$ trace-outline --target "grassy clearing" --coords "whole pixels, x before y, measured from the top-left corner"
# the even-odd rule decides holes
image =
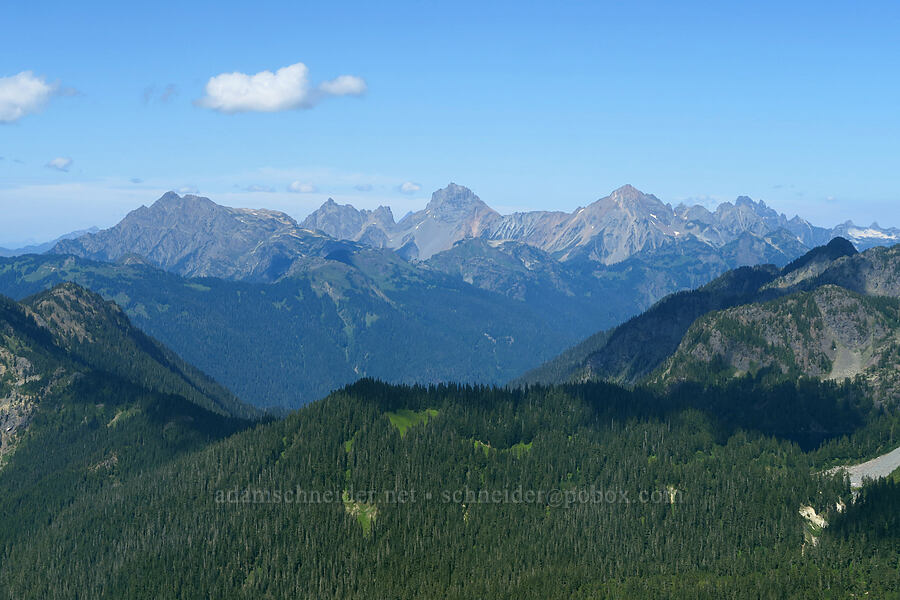
[[[373,523],[377,516],[377,507],[373,504],[353,501],[350,496],[348,491],[344,490],[342,497],[344,506],[347,513],[356,518],[363,530],[364,535],[368,536],[371,530]]]
[[[533,442],[526,443],[520,442],[510,447],[509,451],[514,454],[517,458],[522,456],[530,452],[532,448]]]
[[[344,449],[348,454],[352,452],[353,446],[354,443],[359,434],[357,430],[350,439],[344,442]]]
[[[386,413],[392,425],[399,430],[401,437],[404,437],[408,429],[413,426],[420,424],[427,424],[428,420],[438,415],[439,411],[435,409],[428,409],[421,411],[413,411],[406,409],[402,409],[395,412],[388,412]]]

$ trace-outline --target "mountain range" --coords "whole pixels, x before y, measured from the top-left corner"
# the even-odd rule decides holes
[[[411,213],[396,223],[389,207],[364,212],[330,200],[299,224],[285,213],[259,209],[238,209],[220,206],[206,198],[167,193],[152,205],[134,210],[111,229],[59,241],[50,252],[114,263],[132,255],[171,272],[190,277],[212,277],[255,282],[271,282],[320,269],[334,261],[366,260],[384,270],[398,269],[399,261],[414,263],[419,270],[443,270],[496,291],[503,291],[443,254],[460,245],[473,245],[462,254],[482,257],[498,269],[501,262],[517,272],[554,270],[556,263],[573,265],[583,282],[588,278],[607,279],[610,272],[628,270],[631,258],[654,268],[675,260],[689,280],[662,283],[663,293],[704,283],[713,276],[737,266],[770,263],[781,266],[815,246],[825,243],[841,231],[861,249],[900,241],[900,230],[860,229],[847,224],[833,230],[816,227],[798,217],[790,218],[746,197],[719,206],[713,213],[699,205],[673,207],[628,185],[573,213],[542,211],[501,216],[468,189],[453,183],[435,192],[424,210]],[[638,309],[659,298],[650,292],[636,302]],[[535,250],[519,249],[520,244]]]
[[[768,207],[764,202],[740,196],[734,203],[724,202],[713,212],[701,205],[670,205],[627,184],[596,201],[571,213],[556,211],[521,212],[501,216],[467,188],[451,183],[446,188],[436,191],[424,210],[411,213],[395,223],[390,208],[382,207],[374,211],[360,211],[349,205],[339,205],[330,199],[302,222],[304,228],[321,231],[335,238],[359,241],[371,246],[393,248],[405,256],[424,260],[464,239],[481,238],[496,241],[517,241],[536,247],[561,260],[585,258],[609,265],[622,261],[640,252],[656,250],[668,244],[698,240],[714,248],[721,248],[747,234],[760,239],[780,230],[809,249],[840,235],[853,241],[860,249],[900,242],[900,229],[881,229],[876,223],[867,228],[857,227],[850,222],[831,229],[814,226],[797,215],[790,219]]]
[[[705,382],[726,380],[748,374],[763,375],[774,380],[795,380],[799,377],[839,380],[858,377],[871,387],[873,397],[896,402],[900,395],[900,246],[872,248],[861,253],[846,239],[836,238],[780,269],[770,265],[742,268],[728,272],[701,288],[668,296],[642,314],[609,331],[603,332],[521,378],[519,383],[547,383],[568,381],[609,380],[633,385],[652,382],[670,385],[685,381]]]
[[[575,345],[531,380],[555,385],[493,387],[453,384],[408,387],[362,378],[282,418],[262,415],[189,363],[198,359],[235,387],[249,376],[295,389],[311,377],[326,389],[367,352],[393,372],[440,368],[467,373],[525,362],[549,342],[552,325],[535,326],[536,293],[552,283],[559,299],[585,293],[584,262],[552,259],[546,251],[521,242],[473,238],[420,262],[316,234],[281,246],[283,236],[254,223],[280,252],[311,244],[284,272],[253,267],[254,246],[209,247],[198,222],[174,221],[179,242],[155,255],[156,245],[103,262],[70,255],[32,255],[0,260],[0,289],[16,291],[19,302],[0,296],[0,588],[12,597],[566,598],[887,597],[900,586],[896,563],[900,486],[889,479],[854,491],[838,466],[885,454],[896,446],[900,354],[900,245],[859,252],[849,240],[836,238],[779,267],[771,264],[733,269],[698,289],[671,294],[637,317]],[[639,262],[660,253],[646,249],[601,271],[635,275],[679,267]],[[132,324],[158,330],[192,353],[190,362]],[[221,269],[233,278],[186,277],[175,270]],[[180,249],[179,243],[195,244],[164,270],[156,265]],[[493,336],[516,327],[524,339],[502,340]],[[214,208],[213,221],[244,214]],[[142,244],[153,236],[142,230],[130,233]]]
[[[729,269],[766,262],[782,267],[831,234],[798,218],[790,219],[745,197],[711,212],[699,206],[674,208],[628,185],[574,213],[536,212],[500,216],[468,189],[454,184],[435,193],[426,208],[395,222],[389,208],[361,211],[329,201],[300,224],[280,211],[223,207],[203,197],[167,193],[151,205],[134,210],[112,228],[59,241],[48,254],[0,260],[0,292],[19,299],[65,281],[75,281],[119,303],[134,323],[207,372],[247,402],[262,407],[297,407],[360,377],[371,376],[394,382],[433,382],[449,380],[488,383],[507,382],[574,345],[591,332],[607,330],[636,315],[670,293],[703,285]],[[891,238],[892,230],[878,230],[878,236],[859,238],[866,244]]]

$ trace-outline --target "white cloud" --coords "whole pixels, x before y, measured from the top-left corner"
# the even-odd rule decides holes
[[[37,77],[30,71],[23,71],[14,76],[6,77],[0,77],[0,122],[14,122],[29,114],[40,111],[47,102],[57,91],[57,86],[46,82],[43,78]]]
[[[306,183],[299,181],[294,181],[288,185],[288,191],[296,193],[314,193],[318,190],[313,184]]]
[[[178,194],[185,195],[185,194],[190,195],[195,195],[199,193],[198,187],[192,184],[188,184],[178,188],[176,191]]]
[[[367,89],[365,81],[357,76],[344,75],[311,87],[308,76],[308,67],[302,63],[297,63],[272,72],[267,70],[251,75],[239,72],[225,73],[210,78],[205,87],[205,96],[195,102],[199,106],[226,113],[249,112],[275,112],[296,109],[309,109],[328,96],[362,95]]]
[[[358,184],[354,186],[354,189],[361,192],[368,192],[373,190],[373,184],[363,183],[362,184]]]
[[[70,167],[73,163],[72,159],[68,157],[57,157],[48,162],[45,166],[59,171],[68,172]]]
[[[414,193],[420,190],[422,188],[419,184],[408,181],[403,183],[399,187],[399,191],[403,193],[410,194]]]

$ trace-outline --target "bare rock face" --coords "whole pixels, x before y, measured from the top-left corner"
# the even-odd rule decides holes
[[[424,260],[441,251],[451,248],[456,242],[466,238],[478,237],[485,231],[489,231],[500,218],[500,214],[490,208],[468,188],[451,183],[447,187],[435,192],[424,210],[409,214],[398,223],[391,235],[392,247],[398,239],[405,245],[412,241],[418,249],[418,258]]]
[[[773,264],[735,269],[693,291],[675,293],[657,302],[649,310],[610,331],[588,339],[585,353],[568,357],[564,371],[546,383],[587,379],[610,380],[634,384],[651,380],[666,383],[742,374],[770,368],[788,378],[802,376],[837,379],[859,375],[868,379],[883,398],[894,397],[900,388],[900,246],[858,252],[849,241],[838,237],[826,245],[815,249],[779,270]]]
[[[373,211],[367,210],[358,210],[351,205],[339,205],[330,197],[320,208],[312,213],[302,222],[301,227],[308,230],[319,231],[337,239],[360,241],[368,245],[378,248],[386,247],[388,238],[385,233],[396,225],[390,208],[381,206]]]
[[[824,244],[837,235],[844,233],[859,247],[900,241],[900,230],[884,230],[877,227],[859,228],[849,223],[832,230],[814,226],[797,215],[790,219],[759,201],[743,196],[720,205],[713,211],[699,205],[673,207],[629,185],[571,213],[559,211],[534,211],[500,215],[489,207],[467,188],[452,183],[435,193],[424,210],[409,214],[396,224],[390,219],[379,218],[372,211],[359,211],[349,205],[341,206],[330,200],[303,222],[305,227],[320,230],[336,238],[358,241],[379,247],[402,249],[402,256],[423,260],[453,247],[460,240],[480,237],[499,242],[513,241],[531,245],[547,253],[555,260],[588,260],[605,265],[617,264],[633,256],[674,245],[689,247],[692,241],[699,241],[721,254],[724,263],[746,265],[770,262],[782,265],[813,247]]]
[[[718,311],[711,311],[696,319],[680,340],[678,347],[652,377],[658,381],[668,382],[716,376],[729,376],[769,369],[791,379],[801,376],[840,380],[859,376],[869,381],[878,399],[895,401],[900,394],[900,246],[870,249],[859,254],[848,240],[837,238],[786,266],[780,276],[761,286],[741,303]],[[598,356],[597,361],[615,355],[614,348],[606,347]]]
[[[841,230],[859,247],[900,241],[900,230],[856,227],[849,222],[833,230],[813,226],[799,217],[789,219],[761,202],[745,197],[721,204],[714,212],[698,205],[674,207],[629,185],[571,213],[559,211],[535,211],[500,215],[466,187],[452,183],[434,193],[425,208],[396,221],[389,207],[381,206],[374,210],[361,210],[329,200],[299,224],[283,212],[223,207],[204,197],[167,193],[151,206],[136,209],[112,229],[57,242],[52,252],[111,262],[138,256],[155,265],[185,276],[210,276],[237,280],[275,281],[291,273],[312,268],[333,251],[336,239],[356,243],[365,248],[390,249],[407,260],[427,260],[463,240],[480,238],[498,242],[517,242],[541,249],[553,260],[618,265],[633,257],[659,253],[663,264],[679,254],[712,265],[736,266],[769,263],[783,265],[817,245],[826,243]]]
[[[657,248],[676,236],[677,229],[672,226],[676,220],[672,209],[653,196],[641,192],[629,184],[614,191],[610,195],[572,213],[520,213],[505,217],[497,229],[490,234],[491,239],[507,239],[525,242],[563,259],[575,256],[577,249],[590,248],[591,259],[606,264],[617,263],[641,251]]]
[[[396,224],[389,208],[381,207],[373,211],[357,210],[349,205],[338,205],[330,200],[303,221],[304,227],[319,230],[336,238],[356,241],[379,248],[392,248],[407,259],[426,260],[438,252],[446,250],[462,239],[480,237],[484,232],[492,230],[501,215],[489,207],[467,188],[451,183],[447,187],[435,192],[424,210],[409,213]]]
[[[900,244],[889,248],[876,247],[831,263],[818,277],[817,282],[837,285],[861,294],[900,298]]]
[[[823,285],[810,292],[801,292],[768,302],[745,305],[706,315],[693,324],[676,351],[667,361],[660,378],[664,380],[691,379],[703,370],[739,374],[770,368],[788,377],[806,376],[833,379],[861,376],[868,378],[880,395],[893,397],[897,392],[896,384],[899,314],[897,304],[887,304],[834,285]]]
[[[15,449],[18,440],[27,427],[34,409],[36,394],[26,390],[25,385],[40,380],[40,376],[34,373],[33,366],[27,358],[14,354],[12,350],[4,347],[0,347],[0,468],[2,468],[4,457]]]
[[[285,274],[297,259],[320,255],[330,238],[301,228],[292,218],[281,212],[259,209],[241,209],[221,206],[206,198],[169,192],[149,207],[142,207],[131,212],[116,226],[97,233],[59,242],[51,252],[59,254],[70,254],[99,261],[113,262],[135,255],[167,270],[187,276],[206,276],[235,279],[274,280]]]

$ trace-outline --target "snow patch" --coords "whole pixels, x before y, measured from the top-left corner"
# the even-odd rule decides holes
[[[870,228],[862,229],[854,228],[848,230],[848,235],[854,238],[872,238],[888,240],[893,240],[897,237],[886,232]]]

